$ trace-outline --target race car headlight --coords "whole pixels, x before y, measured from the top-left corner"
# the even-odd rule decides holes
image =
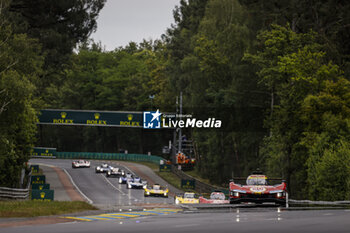
[[[150,196],[150,192],[149,191],[146,192],[148,196],[149,194]]]
[[[239,192],[233,192],[233,196],[235,197],[239,197]]]
[[[284,193],[280,192],[275,195],[279,198],[283,196],[283,194]]]

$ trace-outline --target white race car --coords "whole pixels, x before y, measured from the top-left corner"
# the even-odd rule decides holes
[[[88,168],[90,167],[90,162],[85,160],[76,160],[78,161],[73,161],[72,164],[72,168],[85,168],[83,167]]]
[[[120,168],[114,168],[112,169],[108,171],[107,170],[106,176],[109,177],[117,177],[124,176],[125,173],[123,169],[122,171]]]
[[[106,163],[104,163],[100,165],[95,168],[95,172],[98,173],[106,173],[114,168]]]
[[[133,175],[131,173],[127,173],[119,177],[119,184],[126,184],[128,180],[133,180]]]
[[[142,179],[138,177],[134,177],[133,179],[130,179],[126,181],[126,185],[128,189],[134,188],[138,189],[142,189],[147,187],[147,181],[140,180]]]

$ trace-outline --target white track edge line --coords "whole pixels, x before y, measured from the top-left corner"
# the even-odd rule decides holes
[[[73,185],[83,197],[87,200],[89,204],[93,204],[93,201],[86,196],[78,187],[75,183],[70,175],[66,170],[67,169],[61,168],[67,175]],[[53,168],[57,166],[41,163],[36,163],[36,164],[49,167]]]
[[[125,193],[114,185],[102,174],[100,174],[112,187],[121,193],[127,195],[126,193]]]
[[[73,185],[82,196],[87,200],[89,204],[93,204],[93,201],[86,196],[78,187],[73,180],[71,176],[66,170],[67,169],[62,168],[69,178],[71,182]]]

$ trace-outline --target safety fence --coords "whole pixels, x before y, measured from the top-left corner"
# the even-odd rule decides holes
[[[29,198],[30,194],[30,181],[32,173],[31,170],[27,176],[26,177],[24,170],[22,170],[21,185],[22,186],[27,188],[14,188],[4,187],[0,187],[0,199],[25,199]]]
[[[156,164],[160,164],[160,161],[164,159],[163,158],[158,156],[141,154],[134,154],[112,153],[103,153],[83,152],[56,152],[55,154],[56,158],[65,159],[90,159],[111,160],[122,160],[126,161],[145,162],[151,162]]]
[[[29,189],[18,189],[14,188],[0,187],[0,198],[4,198],[19,199],[25,199],[29,197]]]
[[[300,204],[317,205],[350,205],[350,201],[348,200],[347,202],[346,200],[342,201],[319,201],[303,200],[299,200],[289,199],[289,202],[295,204]]]

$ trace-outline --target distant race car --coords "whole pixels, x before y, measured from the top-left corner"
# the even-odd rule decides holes
[[[100,165],[95,168],[95,172],[98,173],[106,173],[112,169],[114,168],[106,163],[104,163]]]
[[[89,168],[90,166],[90,162],[85,160],[76,160],[78,161],[73,161],[72,164],[72,168],[84,168],[82,167]]]
[[[210,198],[211,199],[207,199],[201,196],[200,198],[199,196],[199,201],[200,203],[209,204],[228,204],[229,202],[229,200],[225,200],[225,194],[223,192],[219,191],[215,191],[211,193]]]
[[[133,175],[131,173],[127,173],[123,175],[124,176],[119,177],[119,184],[126,184],[128,180],[129,180],[133,179]]]
[[[146,197],[153,196],[164,197],[168,198],[168,195],[169,191],[167,187],[163,187],[158,184],[154,184],[153,186],[146,186],[144,189],[144,196]]]
[[[175,198],[175,204],[197,204],[199,203],[199,199],[195,193],[191,192],[185,192],[184,194],[176,195]]]
[[[130,179],[126,181],[126,185],[128,189],[134,188],[137,189],[137,188],[140,189],[145,188],[147,186],[147,182],[142,180],[140,179],[142,178],[137,177],[133,177],[133,179]]]
[[[251,202],[260,204],[266,202],[273,202],[285,206],[286,204],[287,191],[286,188],[286,184],[283,180],[280,184],[273,185],[269,185],[268,182],[267,176],[257,173],[259,174],[253,174],[249,176],[246,180],[246,185],[241,185],[234,182],[230,182],[230,203],[235,204],[243,202]],[[281,180],[279,179],[273,179],[276,180]]]
[[[114,168],[112,169],[111,169],[106,172],[106,176],[109,177],[119,177],[124,175],[125,174],[124,170],[122,170],[119,168]]]

